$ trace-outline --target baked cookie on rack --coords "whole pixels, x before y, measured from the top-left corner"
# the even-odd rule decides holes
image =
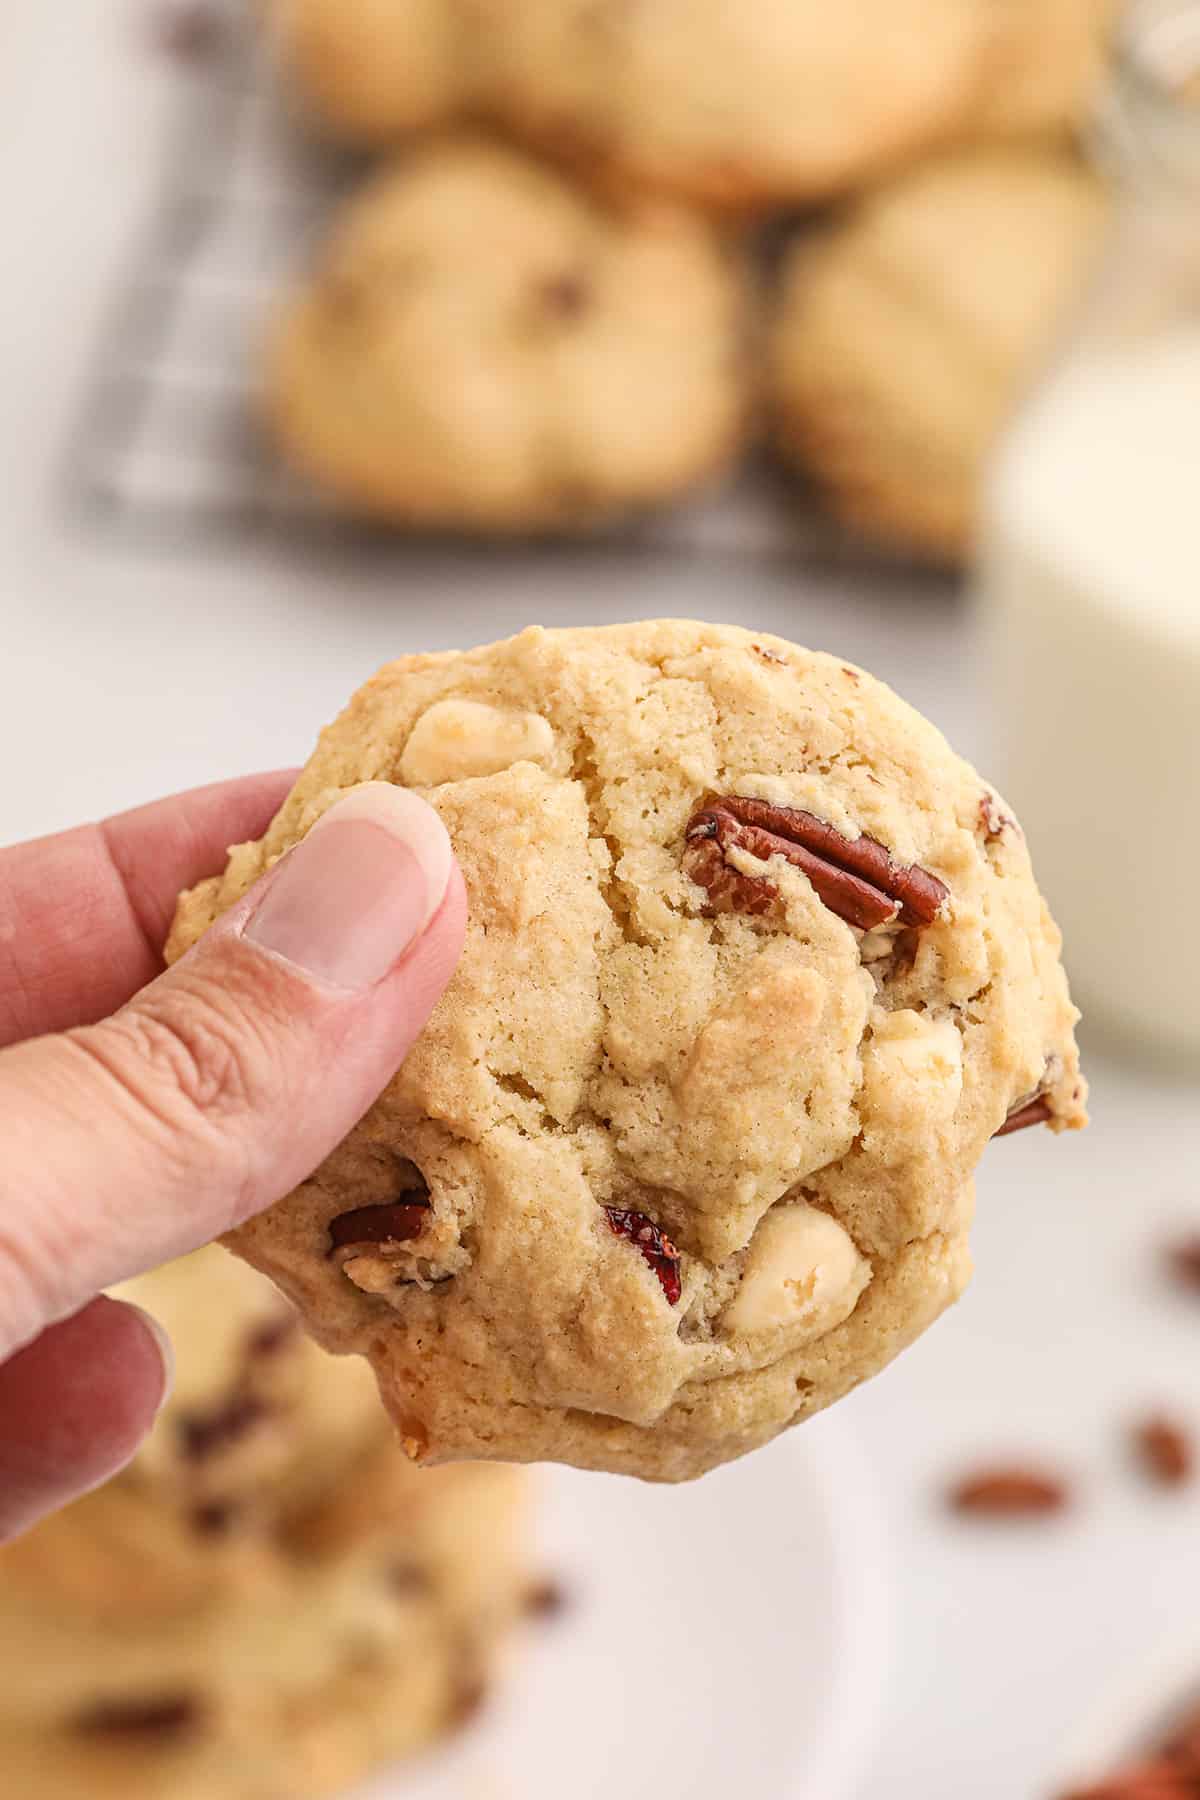
[[[969,113],[985,77],[985,57],[994,35],[992,8],[974,0],[859,0],[839,7],[822,0],[652,0],[597,5],[594,0],[470,0],[477,27],[482,86],[492,112],[514,131],[632,187],[655,188],[705,204],[749,210],[812,201],[860,184],[902,157],[955,132]]]
[[[403,526],[502,532],[568,531],[671,498],[722,467],[741,443],[747,407],[746,294],[743,271],[710,224],[677,207],[650,201],[611,206],[521,153],[467,137],[432,145],[376,175],[340,221],[310,285],[285,309],[270,347],[265,410],[282,453],[346,508]]]
[[[333,137],[357,145],[380,146],[440,124],[459,114],[471,102],[470,37],[462,29],[462,0],[270,0],[265,0],[266,28],[287,87],[310,120]]]
[[[839,517],[883,544],[941,561],[957,562],[971,546],[986,456],[1088,272],[1107,215],[1103,189],[1068,150],[1016,145],[966,151],[921,165],[864,199],[827,229],[800,240],[785,263],[769,343],[768,401],[780,450],[814,480]]]
[[[376,780],[418,789],[447,823],[470,891],[470,927],[462,964],[408,1061],[350,1136],[298,1191],[232,1235],[233,1246],[276,1279],[329,1347],[368,1354],[413,1459],[552,1459],[668,1480],[690,1477],[761,1444],[872,1375],[933,1320],[964,1286],[974,1169],[991,1138],[1027,1123],[1074,1129],[1086,1116],[1058,935],[1036,887],[1022,834],[993,792],[921,717],[861,670],[778,639],[714,625],[664,621],[591,630],[537,631],[469,653],[409,656],[381,670],[330,728],[264,839],[233,850],[227,870],[182,898],[167,954],[177,958],[349,789]]]

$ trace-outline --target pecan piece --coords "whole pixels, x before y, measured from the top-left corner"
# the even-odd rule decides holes
[[[201,1709],[196,1699],[187,1693],[142,1699],[99,1702],[76,1717],[75,1730],[88,1735],[137,1735],[172,1737],[197,1726],[201,1717]]]
[[[1186,1771],[1181,1770],[1168,1760],[1157,1759],[1128,1767],[1110,1778],[1088,1788],[1073,1790],[1060,1800],[1191,1800],[1196,1791]]]
[[[950,894],[944,883],[923,868],[896,863],[885,846],[865,834],[851,840],[827,822],[806,811],[744,796],[716,797],[692,817],[685,831],[684,868],[705,891],[714,905],[755,915],[766,912],[777,898],[777,889],[764,877],[744,875],[729,865],[728,851],[739,848],[762,862],[778,854],[807,876],[824,905],[849,924],[865,932],[898,919],[910,927],[928,926],[939,916]]]
[[[1048,1095],[1037,1095],[1030,1099],[1019,1103],[1011,1109],[1005,1121],[993,1135],[996,1139],[1033,1127],[1048,1123],[1053,1119],[1054,1113]]]
[[[612,1233],[634,1243],[657,1276],[668,1303],[673,1306],[678,1303],[682,1290],[680,1254],[672,1242],[647,1215],[632,1210],[604,1207]]]
[[[267,1416],[269,1409],[261,1399],[249,1393],[235,1393],[222,1405],[208,1412],[185,1412],[178,1420],[177,1427],[183,1455],[190,1461],[203,1461],[218,1451],[242,1439]]]
[[[1168,1245],[1165,1254],[1168,1273],[1176,1284],[1200,1294],[1200,1235],[1192,1238],[1182,1239]]]
[[[337,1216],[328,1224],[330,1243],[328,1255],[346,1247],[394,1242],[407,1242],[419,1237],[424,1230],[432,1210],[429,1199],[411,1195],[400,1201],[357,1208]]]
[[[1182,1487],[1189,1481],[1193,1470],[1193,1448],[1189,1436],[1176,1422],[1161,1413],[1145,1419],[1133,1431],[1133,1446],[1146,1474],[1161,1487]]]
[[[999,1466],[981,1470],[962,1479],[950,1490],[949,1499],[953,1510],[964,1514],[983,1517],[1010,1518],[1042,1516],[1064,1511],[1069,1499],[1068,1488],[1059,1478],[1034,1468],[1021,1466]]]

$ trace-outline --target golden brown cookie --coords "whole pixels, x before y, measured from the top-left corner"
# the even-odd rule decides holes
[[[977,97],[994,31],[990,8],[976,0],[862,0],[839,6],[813,0],[546,0],[470,0],[478,20],[482,83],[493,111],[515,132],[604,169],[633,187],[653,187],[708,204],[746,208],[797,203],[842,191],[959,128]]]
[[[882,543],[950,562],[964,556],[972,540],[986,455],[1085,278],[1105,220],[1105,201],[1098,184],[1067,151],[1014,146],[965,152],[922,165],[866,198],[821,235],[800,241],[785,265],[770,340],[768,386],[779,448],[817,482],[840,517]]]
[[[988,74],[969,124],[970,136],[1042,134],[1082,124],[1099,86],[1120,0],[1003,0],[993,8],[997,34],[989,57]]]
[[[335,137],[357,144],[386,144],[457,115],[470,99],[470,36],[462,31],[462,0],[267,0],[266,20],[285,81],[312,120]]]
[[[29,1800],[160,1800],[296,1800],[337,1790],[384,1759],[407,1751],[461,1722],[484,1689],[532,1586],[526,1563],[524,1478],[495,1464],[418,1473],[395,1442],[368,1371],[354,1359],[330,1359],[295,1329],[291,1313],[258,1274],[214,1248],[129,1286],[174,1329],[177,1392],[130,1471],[0,1550],[0,1753],[5,1792]],[[196,1499],[178,1449],[190,1419],[215,1421],[230,1392],[278,1416],[275,1437],[247,1432],[237,1459],[225,1459],[221,1498]],[[260,1335],[249,1390],[243,1354],[248,1326]],[[270,1383],[259,1380],[262,1355],[278,1362]],[[331,1436],[334,1403],[345,1416]]]
[[[745,297],[742,275],[709,225],[679,209],[654,202],[611,208],[521,154],[480,139],[437,144],[382,172],[348,209],[309,288],[286,309],[270,349],[267,410],[283,454],[350,508],[404,525],[502,531],[567,530],[669,498],[721,467],[740,442],[746,408]]]
[[[278,1280],[329,1346],[368,1353],[413,1458],[551,1458],[662,1479],[683,1479],[759,1445],[877,1371],[954,1299],[965,1282],[973,1170],[989,1142],[1010,1121],[1081,1125],[1083,1095],[1057,933],[1036,888],[1022,834],[984,782],[926,722],[866,673],[783,641],[720,626],[662,621],[594,630],[536,631],[473,652],[408,657],[381,670],[330,728],[263,841],[233,850],[227,871],[182,898],[168,953],[176,958],[346,791],[366,781],[396,782],[425,794],[449,828],[471,895],[468,943],[456,976],[409,1060],[351,1136],[296,1193],[233,1235],[235,1247]]]

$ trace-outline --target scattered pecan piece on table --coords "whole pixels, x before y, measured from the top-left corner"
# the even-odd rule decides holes
[[[1145,1419],[1134,1428],[1133,1444],[1139,1460],[1147,1475],[1160,1486],[1177,1487],[1185,1485],[1193,1473],[1194,1455],[1191,1438],[1176,1422],[1161,1413]]]
[[[965,1515],[990,1518],[1030,1518],[1060,1513],[1067,1507],[1070,1496],[1066,1483],[1056,1476],[1030,1466],[1013,1465],[985,1468],[963,1478],[951,1488],[948,1496],[952,1510]]]
[[[729,796],[712,799],[691,818],[685,832],[684,868],[708,893],[712,904],[755,915],[767,911],[777,898],[777,889],[764,877],[744,875],[727,862],[728,852],[737,848],[762,861],[780,855],[808,877],[823,904],[850,925],[867,931],[898,919],[910,927],[928,926],[939,916],[950,894],[945,884],[920,866],[898,864],[884,845],[864,834],[853,840],[807,811],[747,797]]]

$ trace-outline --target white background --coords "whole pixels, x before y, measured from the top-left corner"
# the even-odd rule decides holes
[[[865,662],[936,719],[966,755],[984,755],[986,715],[967,609],[946,587],[891,578],[813,579],[794,567],[510,555],[495,560],[398,554],[349,564],[276,550],[159,555],[65,526],[55,487],[99,317],[156,181],[161,129],[179,103],[180,75],[146,48],[137,8],[106,0],[5,0],[0,16],[0,586],[0,842],[60,827],[193,782],[303,759],[317,727],[375,665],[404,650],[484,640],[523,626],[678,613],[752,623]],[[899,1626],[884,1723],[863,1794],[901,1800],[1039,1800],[1064,1742],[1165,1636],[1179,1636],[1200,1584],[1200,1501],[1147,1494],[1123,1459],[1122,1426],[1148,1402],[1170,1401],[1199,1424],[1200,1306],[1165,1292],[1154,1260],[1165,1227],[1200,1222],[1197,1088],[1168,1073],[1123,1069],[1092,1053],[1095,1128],[1080,1141],[1033,1133],[994,1145],[981,1178],[975,1286],[957,1311],[893,1369],[842,1408],[888,1520]],[[984,1530],[945,1518],[938,1491],[957,1467],[1010,1451],[1043,1456],[1079,1476],[1080,1512],[1048,1526]],[[805,1593],[788,1590],[774,1597],[793,1630],[804,1623]],[[876,1732],[874,1696],[863,1693],[860,1735]],[[783,1446],[770,1452],[782,1482],[796,1466]],[[747,1789],[754,1792],[754,1742],[745,1742]]]

